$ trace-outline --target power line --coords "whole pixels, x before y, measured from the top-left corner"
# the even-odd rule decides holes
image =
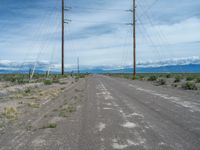
[[[42,44],[40,45],[39,46],[39,50],[38,54],[36,58],[36,61],[32,70],[31,78],[29,79],[32,79],[35,73],[35,71],[39,61],[39,59],[42,55],[44,51],[47,47],[49,45]],[[44,26],[47,28],[41,30],[45,31],[43,32],[45,33],[49,33],[50,31],[50,22],[49,21],[46,23],[48,24]],[[43,43],[49,42],[47,41],[51,38],[48,39],[47,35],[44,39],[45,42]],[[50,14],[49,19],[48,20],[49,20],[52,15],[53,15],[53,10]],[[57,15],[55,14],[54,14],[55,16]],[[55,8],[56,10],[56,7]]]
[[[148,14],[144,14],[144,16],[147,18],[144,20],[148,20],[150,25],[154,28],[157,33],[157,38],[158,38],[157,42],[160,42],[159,45],[161,48],[162,49],[164,50],[165,49],[165,45],[164,47],[163,44],[167,45],[171,45],[170,44],[166,36],[161,30],[158,25],[157,27],[153,22],[151,18]],[[180,71],[183,72],[182,67],[179,67]],[[172,58],[174,56],[173,53],[173,51],[169,54],[173,55]],[[142,4],[141,7],[142,9]],[[166,56],[165,54],[164,56]]]
[[[94,21],[84,20],[80,20],[74,19],[70,21],[74,22],[85,23],[100,24],[111,24],[124,25],[128,25],[128,23],[124,22],[113,22],[99,21]]]
[[[108,9],[102,8],[88,7],[84,7],[76,6],[72,6],[68,8],[72,9],[75,8],[75,9],[86,10],[96,10],[109,11],[124,11],[124,12],[127,10],[119,9]]]
[[[147,14],[148,11],[152,9],[153,6],[154,8],[155,4],[160,0],[155,0],[147,9],[143,11],[142,15],[138,16],[141,18],[142,17],[146,14]]]
[[[37,34],[40,37],[37,37],[38,41],[41,41],[42,39],[42,35],[47,32],[48,29],[49,31],[49,21],[47,20],[51,20],[50,19],[53,15],[52,16],[53,12],[53,10],[56,8],[57,4],[56,6],[55,4],[54,9],[52,9],[52,11],[47,12],[49,13],[45,13],[46,15],[45,14],[42,20],[42,24],[41,22],[37,28],[37,30],[33,31],[33,37],[36,37]],[[38,53],[39,53],[36,58],[36,63],[35,61],[34,68],[35,68],[38,62],[39,56],[40,58],[41,51],[45,50],[44,49],[44,43],[43,46],[41,45],[34,44],[33,46],[33,43],[30,43],[28,47],[28,48],[31,47],[34,49],[36,49],[36,46],[41,46],[37,49],[39,49]],[[19,69],[19,71],[20,73],[25,64],[25,60],[26,60],[30,52],[30,51],[27,50],[26,54],[23,60],[23,62]],[[48,24],[47,27],[46,29],[45,27],[45,31],[43,26],[45,25],[46,28],[46,20]],[[46,39],[47,41],[47,38]]]

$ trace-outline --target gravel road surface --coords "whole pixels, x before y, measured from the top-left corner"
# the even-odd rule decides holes
[[[200,150],[200,95],[187,91],[176,89],[165,88],[160,86],[155,86],[148,82],[138,81],[132,81],[124,79],[114,78],[99,75],[95,75],[84,79],[82,79],[70,87],[66,87],[65,91],[55,99],[47,103],[33,112],[22,117],[12,125],[8,126],[0,136],[0,150],[77,150],[113,150],[117,149],[126,150]],[[52,123],[56,124],[56,127],[47,127]],[[67,109],[62,108],[66,105]]]

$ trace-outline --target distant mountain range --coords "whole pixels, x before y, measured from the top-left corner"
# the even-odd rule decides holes
[[[137,68],[137,72],[144,73],[152,73],[150,72],[160,73],[164,72],[171,73],[175,72],[180,73],[190,72],[193,73],[200,73],[200,64],[190,64],[188,65],[181,65],[169,66],[153,67],[139,67]],[[82,70],[82,72],[99,73],[129,73],[133,72],[133,68],[129,67],[124,68],[120,69],[113,69],[97,67],[97,68],[88,69]]]
[[[190,64],[186,65],[174,65],[155,67],[139,67],[137,68],[137,72],[142,73],[149,73],[153,72],[156,73],[160,73],[164,72],[171,73],[175,72],[180,73],[186,73],[184,72],[193,73],[200,73],[200,64]],[[123,73],[129,73],[133,72],[133,68],[129,67],[130,66],[113,69],[115,67],[110,67],[101,66],[97,67],[85,67],[81,69],[81,72],[84,73]],[[28,73],[29,70],[27,66],[21,67],[20,69],[16,67],[14,68],[9,68],[7,65],[4,69],[1,65],[0,70],[0,74],[4,74],[19,73]],[[37,67],[36,72],[39,73],[45,73],[47,69],[47,68],[43,63],[41,66]],[[59,70],[57,69],[51,71],[54,73],[59,73]],[[72,72],[76,72],[76,70],[70,69],[65,71]]]
[[[189,72],[200,73],[200,56],[192,56],[194,57],[178,58],[174,59],[174,58],[162,60],[163,61],[152,61],[138,62],[137,67],[137,72],[144,73],[149,73],[153,72],[157,73],[166,72],[181,72],[179,73]],[[28,73],[30,69],[31,67],[31,69],[35,68],[35,72],[40,73],[44,73],[49,70],[54,73],[59,73],[60,71],[61,65],[57,63],[49,64],[49,62],[47,61],[31,62],[25,62],[23,63],[6,60],[0,60],[0,72],[1,74],[12,73]],[[88,72],[89,73],[129,73],[133,72],[133,69],[131,65],[123,66],[118,65],[102,66],[96,66],[98,67],[87,65],[89,66],[84,66],[80,65],[80,71],[84,73]],[[66,68],[65,71],[68,72],[77,72],[77,65],[75,64],[65,64]]]

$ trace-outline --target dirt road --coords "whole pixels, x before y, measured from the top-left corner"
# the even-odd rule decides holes
[[[36,108],[32,108],[23,106],[20,110],[24,113],[17,119],[4,128],[0,136],[0,150],[77,150],[109,150],[116,149],[157,150],[200,150],[200,96],[190,92],[176,89],[171,89],[155,86],[150,83],[138,81],[133,81],[96,75],[80,80],[75,83],[66,85],[65,89],[52,99],[40,102],[40,107]]]

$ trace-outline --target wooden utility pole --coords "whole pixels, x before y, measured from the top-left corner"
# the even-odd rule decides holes
[[[80,70],[79,61],[79,56],[77,59],[77,70],[78,76],[80,74]]]
[[[136,0],[133,0],[133,78],[135,81],[136,77]]]
[[[65,12],[64,7],[65,7],[64,4],[65,6],[64,0],[62,0],[62,42],[61,46],[62,56],[61,55],[62,63],[61,61],[62,65],[62,74],[63,76],[65,72],[64,65],[64,26],[65,20],[64,13],[65,15],[64,10]]]

